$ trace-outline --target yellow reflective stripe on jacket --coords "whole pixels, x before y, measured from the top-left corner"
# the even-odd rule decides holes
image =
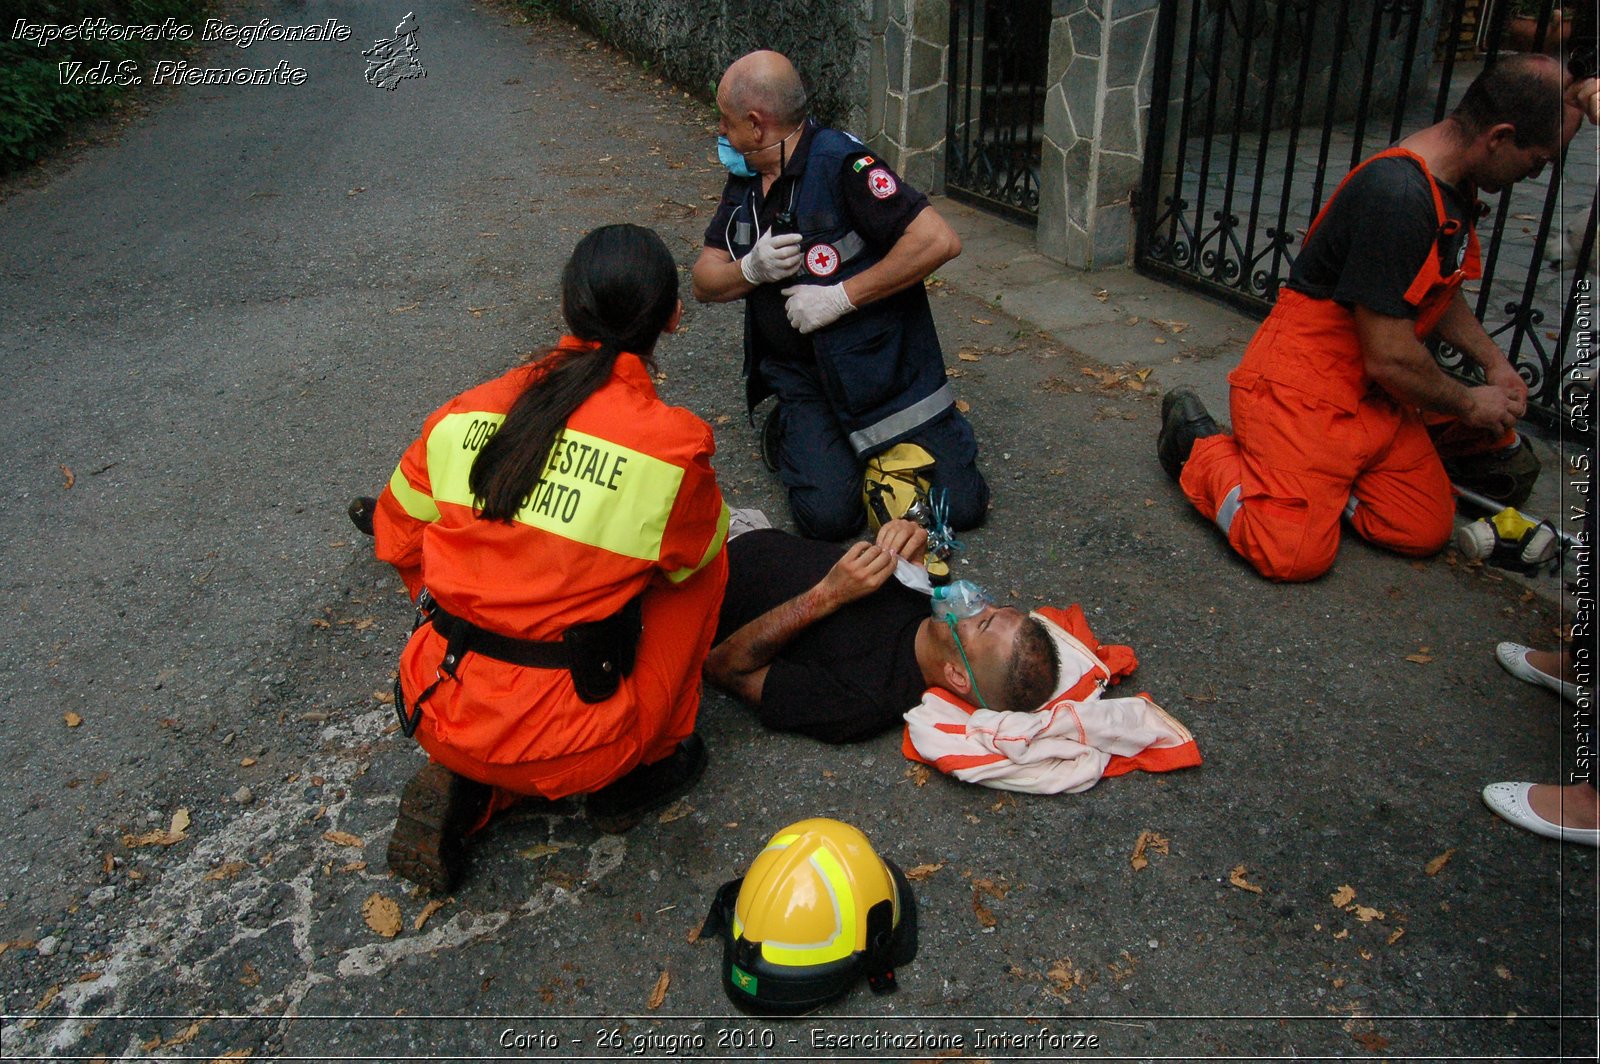
[[[724,501],[721,507],[717,528],[702,558],[693,568],[681,568],[667,574],[667,579],[673,583],[679,583],[701,570],[714,559],[725,544],[731,516],[729,508]]]
[[[425,522],[434,522],[440,518],[440,513],[432,497],[415,489],[404,474],[402,466],[397,466],[389,482],[389,487],[396,500],[407,514],[417,520]]]
[[[646,561],[659,561],[668,521],[684,474],[680,466],[569,427],[557,434],[543,475],[516,513],[514,520],[576,542]],[[428,464],[435,499],[468,507],[476,504],[468,479],[479,449],[503,423],[505,414],[469,412],[448,414],[437,423],[427,440]]]

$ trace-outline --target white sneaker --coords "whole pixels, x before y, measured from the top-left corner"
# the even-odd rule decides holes
[[[1511,642],[1500,642],[1495,649],[1496,657],[1502,667],[1512,675],[1522,681],[1554,691],[1570,702],[1578,703],[1578,685],[1567,682],[1533,667],[1526,659],[1530,648]]]

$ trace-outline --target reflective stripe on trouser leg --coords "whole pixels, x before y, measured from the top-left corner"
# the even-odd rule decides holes
[[[1215,522],[1225,536],[1229,533],[1234,519],[1241,506],[1241,497],[1242,485],[1235,485],[1225,496],[1216,514]]]

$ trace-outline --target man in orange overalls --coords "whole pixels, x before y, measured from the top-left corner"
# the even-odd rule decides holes
[[[1452,533],[1452,487],[1439,453],[1509,455],[1524,444],[1514,427],[1526,409],[1527,386],[1476,318],[1459,292],[1462,282],[1480,276],[1478,239],[1473,229],[1479,190],[1492,193],[1540,172],[1575,133],[1580,114],[1562,99],[1568,78],[1557,61],[1535,54],[1502,59],[1475,79],[1452,114],[1360,164],[1344,181],[1313,224],[1280,297],[1229,378],[1233,435],[1223,434],[1191,389],[1177,389],[1165,396],[1157,456],[1201,514],[1215,521],[1234,549],[1271,580],[1303,581],[1327,572],[1337,551],[1342,516],[1361,537],[1400,553],[1424,557],[1441,549]],[[1443,372],[1422,342],[1431,335],[1443,339],[1482,368],[1485,383],[1467,386]]]

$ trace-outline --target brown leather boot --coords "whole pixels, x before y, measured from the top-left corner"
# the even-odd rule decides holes
[[[460,881],[466,866],[465,833],[475,825],[489,803],[492,788],[458,775],[432,761],[416,773],[405,787],[387,853],[388,866],[392,872],[437,894],[449,893]]]

